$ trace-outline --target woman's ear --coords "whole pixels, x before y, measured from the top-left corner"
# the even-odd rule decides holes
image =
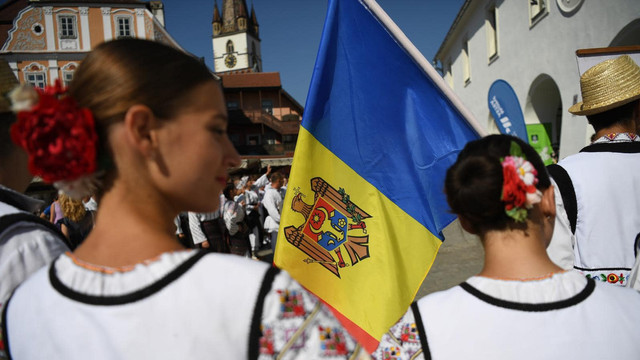
[[[550,216],[555,218],[556,214],[556,206],[555,201],[554,186],[552,185],[546,189],[542,191],[542,199],[540,204],[540,208],[542,212],[545,217],[549,217]]]
[[[154,131],[157,127],[158,121],[152,111],[146,105],[134,105],[127,110],[124,120],[125,131],[130,142],[135,147],[146,157],[152,158],[156,152],[157,142],[156,135]]]

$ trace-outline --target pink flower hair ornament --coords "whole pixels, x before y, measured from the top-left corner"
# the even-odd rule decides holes
[[[528,210],[541,201],[543,193],[534,186],[538,183],[537,171],[533,165],[527,160],[519,145],[512,141],[510,151],[510,155],[501,159],[503,174],[503,189],[501,199],[505,204],[505,213],[517,222],[525,222],[528,215]]]
[[[17,122],[11,126],[10,134],[13,141],[27,152],[29,169],[32,174],[38,176],[73,198],[80,198],[93,194],[99,184],[96,177],[97,165],[97,150],[98,138],[95,130],[93,114],[88,109],[78,107],[74,99],[66,95],[66,90],[58,80],[54,86],[47,86],[44,90],[25,85],[18,87],[9,96],[12,102],[14,111],[17,115]]]

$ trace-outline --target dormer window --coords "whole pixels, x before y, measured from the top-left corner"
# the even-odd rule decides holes
[[[58,17],[59,35],[60,39],[77,39],[77,34],[76,17],[73,15],[61,15]]]
[[[131,16],[115,16],[116,28],[116,34],[117,38],[125,38],[133,36],[131,28],[132,20]]]

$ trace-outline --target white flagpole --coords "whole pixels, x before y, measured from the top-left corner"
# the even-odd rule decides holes
[[[386,13],[374,0],[358,0],[362,3],[366,5],[369,9],[388,30],[400,45],[402,45],[407,52],[413,59],[434,82],[439,89],[446,95],[454,106],[481,137],[487,136],[487,131],[477,121],[473,115],[462,103],[458,97],[445,82],[443,78],[436,71],[429,62]]]

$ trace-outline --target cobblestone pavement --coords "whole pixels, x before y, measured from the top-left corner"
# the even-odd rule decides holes
[[[442,245],[432,267],[416,295],[416,300],[430,293],[450,288],[462,282],[482,269],[484,257],[484,251],[478,238],[463,231],[457,220],[444,230],[445,240]]]

